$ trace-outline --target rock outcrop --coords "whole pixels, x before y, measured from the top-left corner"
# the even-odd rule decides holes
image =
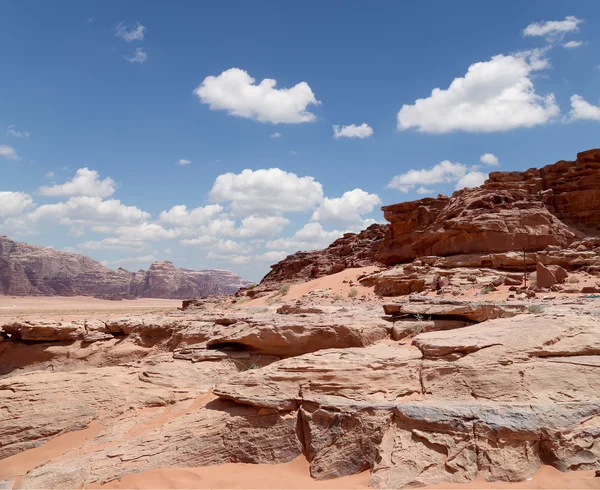
[[[222,270],[195,271],[188,269],[178,269],[169,261],[154,262],[147,271],[130,272],[121,268],[115,271],[107,268],[98,262],[82,255],[58,251],[53,249],[14,241],[4,236],[0,236],[0,294],[22,296],[42,295],[49,296],[57,295],[66,296],[78,295],[100,297],[110,299],[120,299],[141,297],[183,299],[191,297],[234,293],[249,283],[230,271]]]
[[[447,256],[463,254],[484,254],[517,251],[535,252],[552,245],[564,248],[580,237],[600,234],[600,149],[579,153],[575,162],[562,161],[539,169],[530,169],[524,172],[493,172],[482,186],[455,192],[451,197],[430,198],[383,207],[384,216],[391,223],[377,256],[378,260],[386,264],[403,263],[422,256]]]
[[[301,251],[289,256],[277,264],[271,266],[271,270],[262,280],[258,289],[250,291],[250,295],[256,295],[259,291],[276,290],[281,284],[300,282],[305,282],[319,277],[336,273],[348,268],[364,267],[376,264],[375,257],[381,245],[387,225],[373,224],[358,234],[352,233],[347,233],[323,250],[305,252]]]
[[[298,252],[275,264],[256,289],[247,293],[251,296],[276,289],[283,284],[305,281],[353,267],[372,265],[390,266],[428,257],[442,262],[434,264],[443,268],[442,261],[456,264],[447,266],[523,268],[523,252],[527,252],[527,262],[534,267],[538,261],[545,265],[559,265],[567,269],[588,264],[600,268],[597,255],[586,256],[597,244],[600,233],[600,148],[579,153],[575,162],[562,161],[537,169],[533,168],[522,172],[492,172],[483,186],[457,191],[450,197],[442,196],[386,206],[382,208],[389,225],[373,225],[359,234],[347,234],[322,251]],[[405,281],[403,285],[380,285],[383,295],[407,294],[422,289],[418,283]]]

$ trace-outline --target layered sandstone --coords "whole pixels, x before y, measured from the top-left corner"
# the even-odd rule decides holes
[[[384,216],[391,223],[377,256],[378,260],[386,264],[402,263],[424,256],[449,256],[463,254],[484,254],[517,251],[536,252],[551,246],[565,248],[578,238],[600,234],[600,149],[579,153],[575,162],[562,161],[539,169],[530,169],[524,172],[493,172],[482,186],[455,192],[451,198],[443,196],[436,199],[430,198],[383,207]]]
[[[483,186],[457,191],[451,197],[441,196],[385,206],[381,209],[390,225],[373,225],[359,234],[347,234],[322,251],[298,252],[275,264],[251,295],[256,296],[265,291],[275,290],[283,284],[302,282],[348,268],[369,265],[394,265],[427,258],[441,265],[444,261],[452,266],[480,267],[498,267],[523,270],[523,251],[527,254],[526,265],[557,265],[571,269],[585,266],[600,267],[599,262],[593,251],[598,245],[593,241],[600,233],[600,150],[590,150],[578,154],[576,161],[562,161],[537,169],[533,168],[522,172],[492,172]],[[422,289],[422,284],[412,281],[399,288],[380,285],[382,295],[395,294],[393,289],[402,289],[405,295]]]
[[[105,267],[100,263],[82,255],[58,251],[53,249],[14,241],[4,236],[0,236],[0,294],[20,296],[42,295],[49,296],[57,295],[66,296],[91,296],[118,299],[142,297],[182,299],[191,297],[224,294],[232,294],[249,283],[230,271],[222,270],[195,271],[188,269],[178,269],[169,261],[154,262],[147,271],[141,270],[134,273],[121,268],[115,271]]]

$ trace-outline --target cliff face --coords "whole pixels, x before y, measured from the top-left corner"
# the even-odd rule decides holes
[[[375,225],[357,235],[348,234],[322,251],[299,252],[272,266],[272,270],[265,276],[255,294],[264,289],[274,289],[277,284],[302,281],[337,272],[346,268],[377,264],[390,265],[407,262],[426,256],[449,256],[465,254],[485,254],[515,251],[540,251],[549,246],[568,248],[571,243],[586,237],[600,236],[600,148],[579,153],[575,161],[562,161],[537,169],[533,168],[522,172],[493,172],[481,187],[457,191],[450,197],[427,198],[383,207],[384,216],[390,225]]]
[[[384,215],[390,223],[386,236],[377,255],[378,260],[387,265],[409,261],[422,256],[443,256],[463,254],[542,250],[549,245],[566,247],[576,239],[600,234],[600,149],[579,153],[575,162],[562,161],[539,169],[530,169],[524,172],[494,172],[482,187],[455,192],[451,198],[426,199],[383,207]]]
[[[113,271],[86,256],[58,251],[48,248],[14,241],[4,236],[0,236],[0,294],[24,296],[35,295],[59,295],[68,296],[79,295],[101,297],[116,299],[142,297],[181,299],[218,294],[231,294],[250,283],[229,271],[219,270],[194,271],[189,269],[178,269],[170,261],[154,262],[147,271],[130,272],[124,269]]]

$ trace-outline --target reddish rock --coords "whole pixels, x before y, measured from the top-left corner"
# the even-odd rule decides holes
[[[461,254],[478,254],[514,251],[539,251],[549,246],[566,247],[576,239],[588,235],[598,234],[600,227],[600,149],[579,153],[575,162],[561,162],[538,169],[530,169],[524,172],[493,172],[482,187],[456,191],[451,198],[426,199],[383,207],[384,217],[391,223],[377,258],[388,265],[409,261],[422,256],[445,256]]]
[[[558,283],[563,283],[568,278],[568,274],[566,270],[563,268],[559,266],[549,266],[548,268],[552,271]]]
[[[549,288],[557,283],[557,279],[552,271],[541,263],[536,263],[536,283],[539,288]]]
[[[384,236],[387,225],[374,224],[357,234],[347,233],[324,250],[308,252],[298,252],[287,257],[280,262],[271,266],[271,270],[262,280],[259,287],[247,292],[248,296],[255,296],[264,291],[276,289],[282,284],[301,282],[336,273],[348,268],[364,267],[376,264],[375,256],[378,251]]]
[[[184,299],[196,296],[203,296],[219,294],[232,294],[249,283],[230,271],[222,270],[195,271],[188,269],[178,269],[169,261],[154,262],[147,271],[141,270],[134,273],[121,268],[115,271],[105,267],[100,263],[86,256],[59,251],[45,247],[16,242],[0,234],[0,295],[34,296],[39,295],[52,296],[56,295],[67,296],[91,296],[109,299],[120,299],[142,297]]]

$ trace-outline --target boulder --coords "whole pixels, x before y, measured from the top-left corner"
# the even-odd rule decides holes
[[[540,263],[536,263],[536,283],[537,287],[542,288],[549,288],[554,285],[558,282],[556,277],[552,271],[547,267]]]

